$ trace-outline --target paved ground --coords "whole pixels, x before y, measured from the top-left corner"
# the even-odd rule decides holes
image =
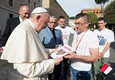
[[[0,80],[8,80],[8,76],[7,78],[8,74],[7,72],[8,70],[11,65],[11,63],[10,65],[7,61],[3,60],[0,60]],[[113,52],[111,53],[115,53],[115,52]],[[0,55],[1,57],[1,52]],[[70,80],[69,78],[68,80]],[[115,44],[114,43],[114,45],[115,45]],[[114,49],[115,51],[115,48]]]
[[[7,75],[8,69],[10,66],[10,64],[5,61],[1,60],[0,61],[0,80],[7,80],[7,77],[8,73]]]

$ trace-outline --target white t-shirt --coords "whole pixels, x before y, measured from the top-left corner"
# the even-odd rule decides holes
[[[72,34],[76,33],[73,29],[67,26],[66,25],[63,29],[61,26],[58,26],[54,29],[59,29],[63,32],[62,33],[63,44],[68,44],[70,34]]]
[[[92,31],[88,30],[87,32],[84,32],[78,35],[76,34],[74,37],[73,41],[72,46],[76,51],[76,54],[79,55],[83,55],[87,56],[91,55],[90,51],[88,50],[91,48],[98,48],[99,46],[98,38],[96,36]],[[75,59],[73,61],[72,59],[72,63],[71,66],[75,69],[81,71],[89,71],[91,68],[92,67],[91,62],[85,62]],[[76,46],[78,46],[77,50],[76,50]]]
[[[109,42],[113,42],[114,40],[114,35],[113,31],[110,30],[106,28],[102,30],[94,30],[94,32],[97,36],[99,41],[99,51],[102,52],[105,47],[108,41]],[[104,55],[103,57],[109,58],[110,55],[109,48]]]

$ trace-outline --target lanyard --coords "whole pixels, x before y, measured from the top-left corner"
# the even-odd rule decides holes
[[[82,39],[88,30],[87,29],[80,39],[79,42],[78,41],[78,34],[76,40],[76,46],[75,50],[77,50],[80,43]],[[77,43],[78,42],[78,45]]]

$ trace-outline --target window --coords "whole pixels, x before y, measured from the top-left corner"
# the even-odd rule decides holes
[[[13,18],[13,14],[9,13],[9,18]]]
[[[30,4],[30,0],[28,0],[29,5]]]
[[[22,5],[21,3],[20,6]]]
[[[36,7],[36,3],[34,1],[34,9]]]
[[[13,0],[9,0],[8,4],[9,2],[9,6],[13,7]]]

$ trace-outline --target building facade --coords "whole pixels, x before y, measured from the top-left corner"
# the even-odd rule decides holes
[[[104,16],[103,15],[103,11],[99,6],[99,8],[87,9],[82,9],[81,12],[85,13],[92,12],[96,14],[97,18],[100,17]]]
[[[18,11],[20,7],[21,4],[26,4],[30,7],[30,11],[31,11],[36,7],[40,6],[46,8],[49,12],[50,15],[56,16],[57,19],[60,15],[63,15],[66,19],[68,24],[68,19],[69,19],[68,15],[66,13],[58,3],[56,0],[0,0],[0,38],[1,36],[4,31],[6,25],[6,21],[9,17],[10,18],[18,16]]]
[[[56,0],[42,0],[42,6],[46,8],[48,10],[49,14],[55,16],[57,18],[60,16],[64,16],[66,20],[66,24],[68,25],[69,20],[69,16],[67,14],[59,4]]]
[[[0,36],[1,36],[5,28],[6,24],[6,20],[9,18],[15,17],[18,16],[18,11],[21,4],[26,4],[30,7],[30,11],[36,7],[39,6],[41,6],[41,0],[0,0]]]

